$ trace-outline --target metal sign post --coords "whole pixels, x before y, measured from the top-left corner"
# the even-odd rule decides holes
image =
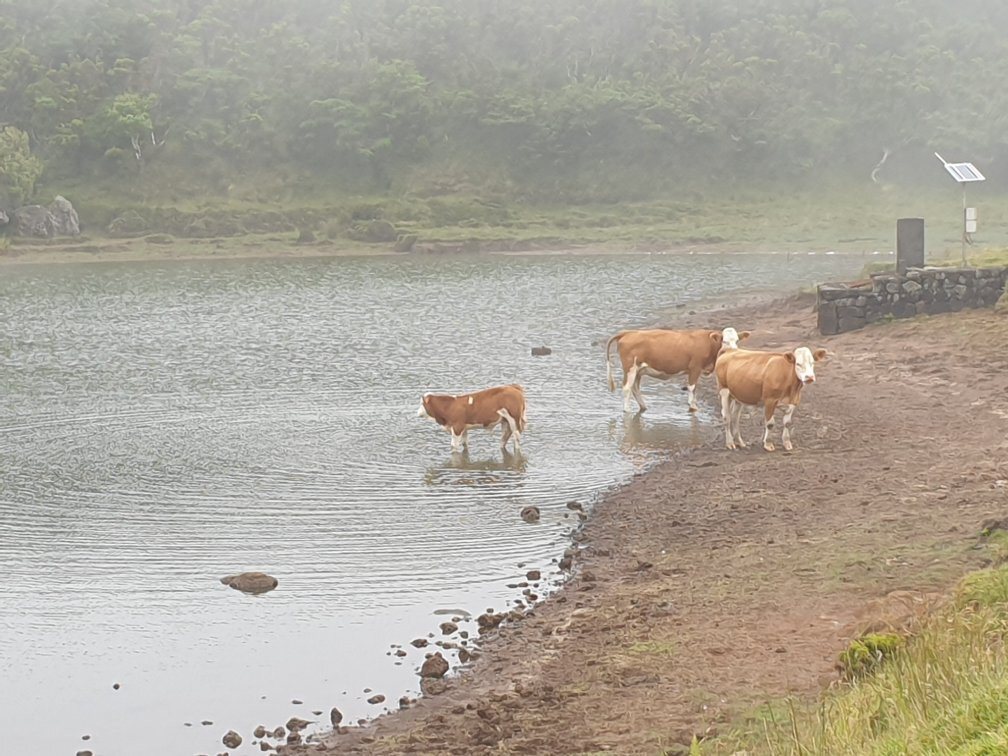
[[[966,202],[966,183],[984,181],[985,177],[970,163],[966,162],[960,163],[949,163],[936,152],[935,156],[941,161],[946,170],[956,181],[962,185],[962,201],[963,213],[962,217],[963,227],[961,241],[961,250],[962,262],[965,263],[965,248],[967,243],[972,244],[972,234],[976,232],[977,224],[976,208],[968,208]]]

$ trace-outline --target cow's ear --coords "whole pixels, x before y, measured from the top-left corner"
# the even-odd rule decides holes
[[[721,332],[711,331],[709,334],[711,339],[716,342],[721,343],[723,340],[723,335]]]
[[[818,361],[825,360],[828,354],[827,349],[820,348],[813,351],[813,357],[814,361]]]
[[[790,363],[794,364],[797,361],[793,352],[789,351],[784,354],[785,359]]]
[[[739,333],[739,341],[749,338],[751,336],[751,332],[747,331],[743,331]]]

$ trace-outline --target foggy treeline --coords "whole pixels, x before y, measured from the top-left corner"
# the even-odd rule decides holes
[[[31,194],[34,183],[69,177],[117,182],[127,188],[137,177],[212,192],[240,180],[312,183],[346,191],[497,189],[519,195],[579,199],[640,195],[713,181],[746,182],[765,177],[809,179],[828,173],[869,181],[870,173],[889,181],[935,171],[933,151],[994,167],[1008,160],[1008,4],[991,0],[550,0],[0,0],[0,188],[17,200]]]

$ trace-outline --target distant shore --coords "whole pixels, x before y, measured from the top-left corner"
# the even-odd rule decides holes
[[[299,243],[295,235],[269,234],[197,239],[174,237],[162,234],[127,238],[85,237],[37,241],[18,238],[0,249],[0,265],[33,264],[132,262],[177,260],[375,256],[407,256],[413,254],[482,254],[519,255],[670,254],[681,255],[704,254],[834,254],[859,255],[868,260],[887,259],[891,252],[867,252],[855,243],[813,246],[794,243],[758,244],[747,242],[719,242],[701,243],[649,241],[645,243],[611,242],[590,242],[574,239],[531,239],[448,241],[435,240],[418,242],[410,251],[396,251],[392,245],[354,243],[346,241]]]

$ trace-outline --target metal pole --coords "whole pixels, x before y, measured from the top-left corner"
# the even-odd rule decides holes
[[[962,214],[961,218],[962,224],[961,254],[963,266],[966,262],[965,252],[966,242],[966,183],[962,182]]]

